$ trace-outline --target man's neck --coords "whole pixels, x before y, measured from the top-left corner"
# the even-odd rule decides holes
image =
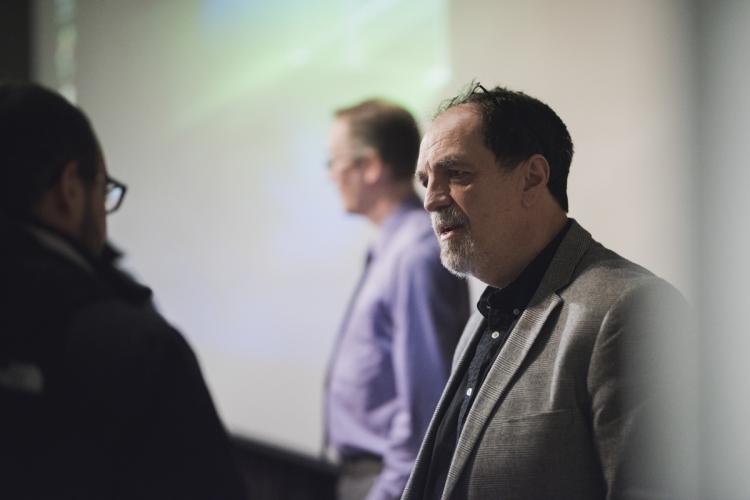
[[[511,270],[503,275],[497,276],[490,281],[484,281],[488,285],[499,288],[503,288],[514,281],[524,270],[552,241],[563,229],[568,221],[567,214],[561,211],[531,226],[535,229],[524,247],[523,256],[514,263]]]
[[[372,223],[379,227],[382,226],[383,222],[392,214],[398,210],[401,205],[408,200],[417,197],[411,182],[406,183],[395,184],[385,191],[383,195],[377,198],[365,215]]]

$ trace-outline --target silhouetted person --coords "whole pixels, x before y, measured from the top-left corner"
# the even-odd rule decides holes
[[[245,497],[226,433],[220,422],[195,357],[184,338],[153,309],[150,290],[134,281],[113,266],[114,254],[106,245],[106,214],[120,207],[126,188],[108,175],[104,159],[91,125],[81,111],[54,92],[29,84],[0,84],[0,376],[0,499],[237,499]]]

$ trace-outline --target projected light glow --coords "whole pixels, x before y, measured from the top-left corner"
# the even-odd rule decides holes
[[[217,113],[243,99],[256,99],[266,93],[290,92],[314,100],[340,103],[360,98],[365,89],[405,102],[418,109],[434,104],[435,94],[450,78],[447,44],[446,0],[343,2],[294,2],[255,3],[207,0],[191,22],[182,27],[184,36],[190,43],[191,55],[208,64],[202,74],[190,74],[190,80],[197,79],[204,91],[198,94],[191,107],[179,115],[177,126],[191,126],[212,113]],[[217,72],[223,76],[215,79]]]
[[[446,0],[389,1],[255,2],[229,0],[158,2],[113,2],[58,0],[52,8],[40,1],[40,11],[55,18],[54,84],[88,111],[101,140],[111,172],[130,186],[124,208],[109,220],[111,239],[128,254],[127,266],[155,290],[157,305],[190,341],[199,356],[210,387],[224,419],[232,430],[313,452],[319,451],[322,379],[338,323],[360,269],[364,248],[373,231],[367,222],[342,214],[338,195],[325,176],[326,136],[334,109],[377,95],[405,104],[418,117],[428,116],[446,91],[443,87],[451,77]],[[305,408],[305,420],[299,421],[300,408]]]

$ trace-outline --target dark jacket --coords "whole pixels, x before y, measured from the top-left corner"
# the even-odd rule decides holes
[[[245,497],[227,436],[214,407],[193,352],[182,337],[152,307],[150,290],[136,283],[103,259],[90,259],[83,250],[58,235],[52,236],[83,259],[79,263],[44,243],[20,223],[0,213],[0,498],[111,499],[237,499]]]

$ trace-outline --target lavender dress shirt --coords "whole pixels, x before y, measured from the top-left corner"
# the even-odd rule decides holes
[[[439,260],[439,247],[428,216],[415,198],[405,203],[385,220],[379,235],[368,255],[368,263],[344,318],[328,374],[326,396],[326,426],[327,444],[343,458],[366,454],[382,457],[383,469],[366,500],[383,500],[400,498],[434,409],[449,375],[451,355],[469,315],[469,295],[467,283],[446,271]]]

